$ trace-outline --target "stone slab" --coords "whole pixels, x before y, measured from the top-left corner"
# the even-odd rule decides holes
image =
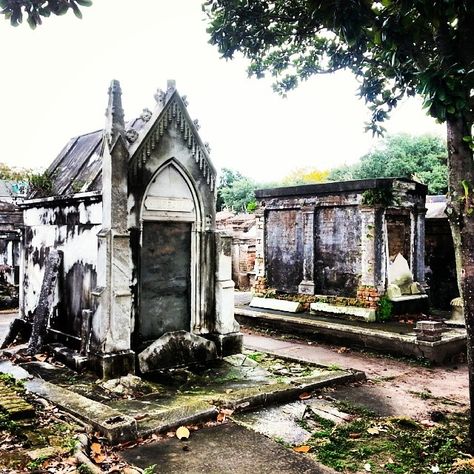
[[[292,313],[297,313],[303,310],[301,303],[292,301],[282,300],[270,298],[253,297],[250,303],[251,307],[281,311]]]
[[[279,314],[236,307],[235,314],[239,323],[251,326],[254,325],[287,331],[291,333],[322,339],[335,343],[366,348],[391,354],[425,358],[436,363],[442,363],[449,360],[454,356],[466,350],[466,330],[453,328],[443,334],[443,340],[434,342],[417,341],[415,333],[403,334],[392,331],[380,329],[358,321],[330,321],[314,317]],[[384,327],[391,327],[388,323]]]
[[[304,419],[307,407],[303,401],[294,402],[282,405],[265,407],[256,410],[248,411],[232,415],[232,419],[238,423],[253,430],[263,434],[271,438],[277,438],[286,443],[292,445],[298,445],[305,444],[313,434],[301,426],[301,421]]]
[[[136,420],[116,410],[96,401],[90,399],[54,384],[35,378],[25,383],[25,387],[30,391],[46,399],[64,410],[85,421],[103,434],[112,443],[117,443],[136,438],[137,434],[137,427]]]
[[[21,367],[12,363],[11,361],[7,360],[2,360],[0,363],[0,373],[8,374],[12,376],[18,380],[23,380],[28,379],[32,377],[28,372]]]
[[[353,317],[366,321],[370,322],[376,320],[376,310],[374,309],[357,307],[353,306],[342,306],[332,305],[328,303],[317,302],[315,303],[311,303],[310,307],[311,313],[316,313],[331,314],[344,317],[344,316]]]
[[[185,441],[181,441],[176,438],[171,438],[164,441],[140,446],[124,451],[120,454],[126,461],[144,469],[149,466],[155,464],[159,467],[159,471],[174,474],[204,472],[208,474],[237,473],[253,473],[264,474],[285,473],[314,474],[331,474],[336,472],[320,464],[308,457],[294,452],[261,434],[233,423],[228,423],[191,432],[190,438]]]

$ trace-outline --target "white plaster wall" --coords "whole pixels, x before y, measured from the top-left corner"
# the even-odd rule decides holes
[[[64,276],[77,263],[89,264],[96,269],[97,263],[97,234],[101,227],[100,222],[102,211],[101,202],[96,202],[91,204],[81,203],[64,207],[46,208],[42,207],[26,209],[24,213],[25,224],[27,228],[25,246],[25,259],[24,264],[25,282],[22,289],[23,293],[23,314],[32,313],[37,306],[44,274],[45,259],[38,258],[34,255],[44,255],[44,249],[54,247],[63,252],[64,260],[63,259]],[[64,223],[69,213],[78,213],[80,225],[53,225],[60,218]]]

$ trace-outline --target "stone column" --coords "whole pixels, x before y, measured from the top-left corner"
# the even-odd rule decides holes
[[[215,334],[212,335],[212,339],[216,344],[219,355],[224,356],[242,352],[243,335],[239,332],[240,328],[234,317],[234,283],[232,279],[232,237],[224,233],[215,232],[216,246],[215,302]]]
[[[121,100],[121,90],[118,81],[112,81],[109,91],[109,103],[106,112],[106,123],[102,156],[102,228],[98,235],[97,287],[92,294],[96,297],[97,310],[92,318],[89,357],[92,361],[93,368],[104,378],[113,378],[135,372],[135,356],[131,348],[132,318],[132,296],[131,292],[132,264],[130,244],[130,236],[128,230],[128,163],[129,153],[123,137],[124,124]]]
[[[375,287],[381,295],[385,290],[386,268],[386,254],[385,249],[387,236],[384,231],[384,210],[380,208],[365,206],[360,206],[361,218],[361,277],[360,284],[368,286]]]
[[[255,271],[256,279],[260,277],[265,278],[265,270],[264,247],[264,229],[265,225],[264,218],[264,209],[260,208],[255,212],[256,228],[256,254],[254,270]]]
[[[413,214],[414,222],[413,256],[413,267],[412,269],[414,280],[420,283],[424,287],[426,286],[425,277],[425,216],[427,209],[425,208],[417,208]]]
[[[302,208],[303,220],[303,278],[298,287],[298,292],[302,294],[314,295],[315,291],[314,276],[314,217],[315,211],[314,207]]]

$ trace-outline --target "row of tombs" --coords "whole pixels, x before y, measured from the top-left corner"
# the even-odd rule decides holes
[[[145,109],[139,118],[125,123],[119,81],[111,81],[105,129],[73,138],[47,170],[48,186],[32,189],[27,199],[7,206],[16,219],[22,214],[23,224],[9,230],[15,257],[5,268],[15,266],[18,270],[7,275],[10,284],[19,285],[21,318],[48,343],[80,355],[71,359],[94,368],[102,376],[107,378],[139,370],[143,372],[221,357],[242,351],[242,336],[234,317],[232,269],[232,237],[216,230],[216,173],[209,157],[209,150],[198,135],[199,124],[188,116],[185,97],[180,97],[172,80],[165,91],[157,90],[155,110]],[[271,289],[284,294],[323,295],[328,308],[341,297],[371,313],[380,297],[388,293],[393,302],[426,305],[425,258],[425,186],[410,180],[391,178],[258,190],[259,207],[256,213],[255,228],[255,291],[264,293]],[[45,319],[44,328],[34,326]]]

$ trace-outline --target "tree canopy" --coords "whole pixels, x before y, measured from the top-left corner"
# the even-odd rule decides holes
[[[432,116],[444,121],[448,114],[473,112],[469,93],[474,85],[473,63],[474,49],[474,6],[470,0],[382,0],[378,1],[362,0],[278,0],[251,2],[244,0],[207,0],[203,6],[209,17],[210,42],[216,44],[225,58],[232,58],[238,51],[250,59],[249,74],[261,77],[268,72],[275,78],[275,90],[285,93],[314,74],[329,73],[342,69],[350,69],[360,81],[359,93],[369,105],[372,112],[369,128],[376,132],[382,131],[380,124],[404,96],[421,95]]]
[[[372,151],[361,157],[360,161],[354,164],[333,169],[329,174],[329,179],[333,181],[387,177],[404,177],[417,179],[427,185],[429,194],[446,194],[448,188],[447,151],[445,142],[439,137],[427,135],[413,136],[406,134],[389,135]]]
[[[42,24],[42,19],[51,15],[63,15],[71,9],[78,18],[82,18],[80,7],[92,6],[92,0],[0,0],[0,4],[1,12],[4,16],[10,22],[12,26],[17,26],[21,24],[25,16],[28,24],[33,28]]]

